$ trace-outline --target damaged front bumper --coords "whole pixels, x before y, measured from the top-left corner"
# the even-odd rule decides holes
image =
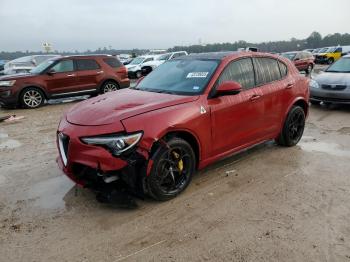
[[[106,129],[113,129],[117,127],[102,127],[91,127],[87,128],[83,126],[73,125],[62,119],[58,130],[57,143],[60,155],[57,159],[58,166],[67,176],[77,184],[83,187],[89,188],[96,192],[101,192],[110,190],[114,188],[122,186],[137,195],[143,196],[145,192],[143,182],[146,177],[149,163],[148,158],[148,153],[137,146],[131,151],[118,157],[112,155],[109,151],[104,148],[86,144],[81,141],[81,137],[91,135],[96,131],[109,133],[112,131]]]

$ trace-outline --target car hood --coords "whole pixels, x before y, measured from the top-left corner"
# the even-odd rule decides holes
[[[36,74],[26,73],[20,73],[18,74],[14,74],[2,76],[0,76],[0,79],[1,81],[6,80],[15,80],[19,79],[32,77],[36,76]]]
[[[327,72],[323,72],[314,78],[315,81],[319,83],[317,84],[327,84],[331,85],[333,84],[350,86],[350,73],[337,73]]]
[[[77,125],[92,126],[109,125],[127,118],[138,115],[155,110],[167,107],[190,102],[197,100],[199,96],[184,96],[143,91],[131,89],[123,89],[121,90],[109,93],[81,102],[75,106],[67,113],[66,118],[69,123]]]

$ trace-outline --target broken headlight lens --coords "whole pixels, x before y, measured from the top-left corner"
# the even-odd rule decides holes
[[[137,133],[125,135],[107,135],[103,136],[89,137],[81,138],[81,139],[85,144],[99,146],[103,147],[107,149],[114,155],[118,156],[132,148],[139,142],[143,134],[144,133],[140,132]]]

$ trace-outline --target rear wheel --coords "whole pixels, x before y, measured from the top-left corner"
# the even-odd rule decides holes
[[[195,170],[196,160],[194,152],[192,148],[185,140],[178,138],[173,138],[167,142],[167,146],[162,146],[158,149],[153,158],[154,160],[150,174],[147,178],[146,181],[148,192],[153,199],[164,201],[175,197],[183,191],[189,184],[192,178],[192,176]]]
[[[40,89],[33,87],[29,88],[28,88],[23,91],[20,96],[20,102],[22,106],[23,107],[29,109],[34,109],[39,107],[43,105],[45,101],[45,98],[43,93]]]
[[[102,86],[101,90],[101,94],[102,92],[103,94],[109,92],[115,91],[119,89],[119,87],[117,83],[113,81],[106,81]]]
[[[142,71],[137,71],[135,74],[136,78],[138,79],[142,77]]]
[[[333,59],[332,57],[328,59],[327,62],[329,64],[333,64],[334,62],[334,57]]]
[[[313,67],[310,63],[310,66],[309,64],[306,70],[305,69],[306,74],[311,74],[311,73],[313,69]]]
[[[303,134],[304,129],[305,125],[305,113],[303,109],[299,106],[293,106],[288,115],[285,121],[284,125],[280,134],[276,141],[279,145],[288,147],[296,145],[300,140]]]

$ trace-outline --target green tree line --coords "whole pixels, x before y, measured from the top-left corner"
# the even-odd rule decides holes
[[[219,51],[234,51],[239,48],[252,47],[257,47],[259,50],[267,52],[281,52],[301,50],[308,49],[312,49],[322,47],[334,46],[341,45],[350,45],[350,34],[346,33],[344,34],[336,33],[327,35],[323,37],[320,33],[316,32],[312,32],[310,36],[305,39],[300,39],[292,38],[288,41],[274,41],[258,43],[252,43],[241,40],[233,43],[218,43],[202,45],[180,46],[176,46],[167,50],[172,51],[178,51],[183,50],[192,53],[210,52]]]
[[[317,32],[313,32],[305,39],[300,39],[292,38],[288,41],[276,41],[257,43],[252,43],[241,40],[233,43],[218,43],[202,45],[176,46],[167,50],[170,51],[186,51],[189,53],[211,52],[218,51],[234,51],[238,49],[250,46],[259,48],[259,50],[269,52],[280,52],[300,50],[306,49],[342,45],[350,45],[350,34],[348,33],[343,34],[337,33],[327,35],[323,37]],[[139,55],[147,53],[150,50],[140,49],[121,50],[103,47],[93,51],[89,50],[81,52],[76,51],[72,52],[60,52],[56,50],[50,53],[63,55],[86,54],[109,54],[114,55],[124,53]],[[47,54],[44,52],[23,51],[9,52],[2,51],[0,54],[0,59],[7,60],[12,60],[19,57],[37,54]]]

